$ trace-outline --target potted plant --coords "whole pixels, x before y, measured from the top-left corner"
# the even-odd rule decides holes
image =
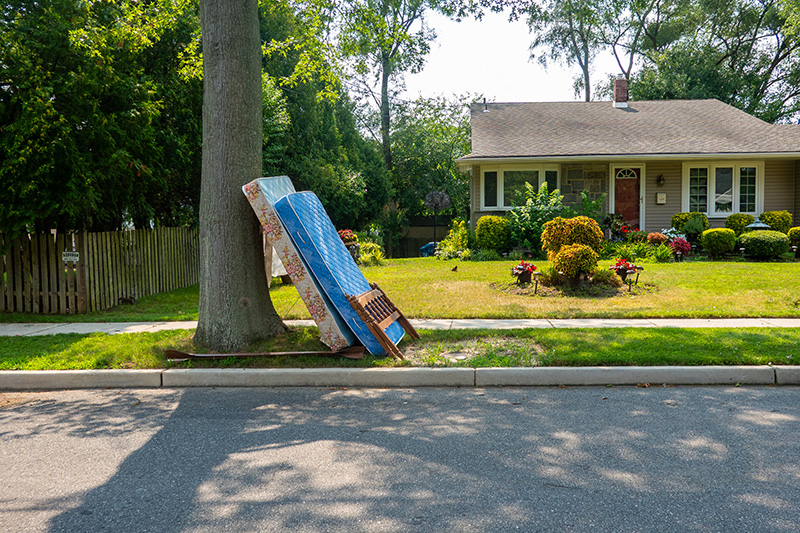
[[[635,264],[628,261],[624,259],[618,259],[615,264],[608,268],[613,271],[624,281],[629,273],[636,271],[637,267]]]
[[[354,260],[357,261],[358,257],[359,246],[358,237],[352,230],[348,229],[340,230],[339,229],[338,233],[341,239],[347,248]]]
[[[511,269],[511,274],[517,278],[517,284],[526,283],[530,283],[532,274],[537,269],[536,266],[523,260],[517,265]]]

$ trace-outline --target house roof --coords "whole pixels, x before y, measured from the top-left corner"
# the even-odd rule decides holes
[[[609,157],[632,156],[774,154],[800,155],[800,125],[776,125],[765,122],[723,102],[710,100],[628,101],[629,108],[614,108],[611,102],[482,103],[471,104],[472,153],[459,159],[461,164],[487,159],[605,156]]]

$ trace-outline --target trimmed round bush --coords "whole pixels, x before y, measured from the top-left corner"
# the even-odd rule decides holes
[[[598,252],[603,248],[604,235],[598,223],[594,220],[585,216],[579,216],[568,219],[558,217],[544,224],[542,235],[543,250],[547,250],[549,258],[558,252],[564,246],[575,244],[582,244],[590,247],[593,251]]]
[[[680,212],[672,216],[671,223],[672,227],[683,233],[685,224],[692,218],[700,218],[702,225],[702,231],[709,229],[709,221],[705,214],[698,212]]]
[[[774,259],[789,251],[789,238],[783,233],[777,231],[767,230],[757,230],[744,233],[739,237],[739,246],[745,250],[745,255],[756,258],[765,259]]]
[[[575,278],[582,273],[591,273],[596,269],[598,262],[598,254],[589,246],[582,244],[570,244],[562,247],[552,260],[554,268],[568,278]]]
[[[762,213],[759,217],[761,221],[770,226],[772,230],[781,232],[787,234],[793,223],[793,217],[788,211],[784,210],[780,211],[770,211]]]
[[[734,230],[729,228],[719,228],[715,229],[709,229],[703,232],[701,236],[701,243],[703,247],[709,255],[714,258],[719,258],[733,251],[736,243],[736,234]]]
[[[499,216],[487,215],[478,219],[476,230],[476,244],[477,248],[487,250],[493,250],[499,253],[505,252],[509,249],[510,237],[510,227],[508,219]]]
[[[755,217],[753,215],[741,213],[736,213],[728,216],[725,222],[725,227],[734,231],[737,237],[742,234],[747,226],[755,221]]]
[[[794,227],[789,230],[787,234],[788,237],[792,246],[800,246],[800,227]]]

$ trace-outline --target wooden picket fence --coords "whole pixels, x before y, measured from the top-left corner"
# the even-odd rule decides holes
[[[96,233],[81,232],[64,234],[31,234],[11,241],[0,234],[0,312],[18,312],[48,314],[72,314],[100,310],[136,300],[142,297],[196,284],[199,279],[199,246],[197,229],[188,228],[159,228]]]

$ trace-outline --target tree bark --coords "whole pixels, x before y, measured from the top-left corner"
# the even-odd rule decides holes
[[[241,350],[254,341],[281,333],[284,327],[271,302],[264,272],[262,243],[257,220],[241,190],[242,186],[261,175],[261,152],[263,140],[261,58],[258,12],[258,0],[201,0],[201,13],[204,65],[203,141],[200,210],[200,291],[198,328],[194,339],[196,344],[218,351]]]

